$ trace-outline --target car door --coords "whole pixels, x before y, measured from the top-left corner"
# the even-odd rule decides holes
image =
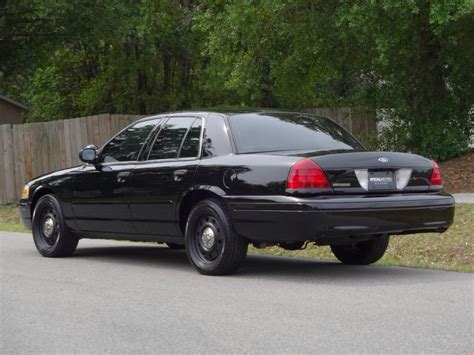
[[[126,128],[105,144],[99,153],[98,163],[94,165],[85,165],[75,173],[72,202],[74,218],[78,228],[83,231],[129,234],[136,232],[131,221],[129,206],[131,174],[141,150],[155,126],[159,123],[160,119],[151,119],[133,124]]]
[[[149,150],[143,160],[138,162],[133,172],[131,187],[132,193],[130,208],[136,229],[138,233],[150,235],[181,236],[177,223],[177,207],[180,197],[191,187],[193,178],[199,162],[203,122],[202,118],[186,116],[172,116],[162,126]]]

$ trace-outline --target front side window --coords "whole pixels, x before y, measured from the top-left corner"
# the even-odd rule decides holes
[[[169,119],[159,133],[155,141],[148,157],[148,160],[167,159],[177,159],[182,143],[195,119],[194,117],[174,117]]]
[[[154,119],[137,123],[122,131],[109,142],[102,150],[100,159],[103,163],[122,161],[134,161],[137,159],[141,149],[154,127],[158,124],[161,119]]]

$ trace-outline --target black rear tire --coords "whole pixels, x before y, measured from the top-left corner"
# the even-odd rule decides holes
[[[345,264],[354,265],[368,265],[377,262],[384,255],[389,244],[389,235],[382,235],[374,239],[361,242],[344,245],[331,245],[331,250],[338,260]]]
[[[234,232],[227,206],[221,200],[215,199],[207,199],[198,203],[192,210],[188,218],[186,226],[185,237],[186,252],[189,260],[194,267],[202,274],[209,275],[226,275],[234,273],[239,268],[246,256],[248,247],[248,242],[243,238]]]
[[[59,202],[54,195],[49,194],[41,197],[36,204],[33,215],[32,227],[33,239],[36,247],[40,254],[46,257],[60,257],[72,255],[76,249],[79,239],[73,235],[65,223],[63,213]]]
[[[169,242],[165,243],[168,247],[169,248],[175,250],[180,250],[185,249],[185,246],[181,244],[171,243],[167,243]]]

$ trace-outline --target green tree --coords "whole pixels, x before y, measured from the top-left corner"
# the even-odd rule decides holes
[[[267,107],[306,108],[318,106],[350,106],[372,111],[382,110],[389,116],[391,127],[380,139],[381,148],[415,152],[438,159],[448,159],[467,150],[474,97],[474,2],[470,0],[352,0],[348,1],[304,0],[214,0],[144,0],[136,2],[124,1],[8,0],[0,3],[0,92],[30,105],[29,121],[56,119],[107,112],[144,114],[170,110],[220,105],[238,105]]]
[[[318,1],[290,0],[282,2],[245,0],[236,2],[214,2],[198,14],[196,30],[209,35],[203,53],[207,65],[201,76],[203,86],[207,91],[207,102],[268,106],[282,106],[292,108],[335,105],[351,105],[373,110],[382,108],[391,119],[391,127],[380,140],[382,148],[416,152],[438,159],[447,159],[467,150],[472,117],[469,113],[474,101],[473,60],[473,2],[468,0],[338,1]]]
[[[30,106],[28,120],[36,121],[57,119],[103,112],[146,113],[189,107],[195,94],[192,89],[193,70],[196,60],[195,37],[191,30],[191,24],[196,6],[193,1],[142,1],[137,3],[115,0],[99,2],[90,0],[75,2],[53,1],[9,2],[2,8],[2,20],[0,26],[7,31],[0,39],[3,57],[0,69],[3,77],[0,87],[4,92],[28,102]]]
[[[375,2],[367,1],[362,4],[351,6],[351,16],[347,19],[360,33],[373,38],[373,73],[375,74],[377,89],[375,90],[377,107],[389,109],[392,126],[383,137],[382,145],[388,149],[411,151],[443,160],[457,155],[467,149],[469,140],[469,129],[472,124],[472,116],[470,110],[474,101],[474,70],[472,58],[474,54],[474,3],[469,0],[432,0],[407,0],[398,2],[386,1]]]

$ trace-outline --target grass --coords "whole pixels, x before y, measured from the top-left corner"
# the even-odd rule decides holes
[[[29,232],[29,230],[22,225],[20,218],[18,208],[15,206],[9,206],[5,207],[0,207],[0,231],[23,232]]]
[[[381,264],[437,269],[466,272],[474,272],[474,204],[457,204],[454,222],[450,229],[442,234],[435,233],[399,236],[392,237],[387,253],[379,262]],[[260,249],[250,248],[250,252],[256,253],[278,255],[316,259],[326,259],[335,260],[329,248],[310,245],[305,250],[295,251],[287,251],[278,247]],[[0,207],[0,231],[30,232],[21,224],[17,207]]]
[[[30,231],[23,226],[23,225],[15,223],[12,223],[0,222],[0,231],[17,232],[28,232]]]

